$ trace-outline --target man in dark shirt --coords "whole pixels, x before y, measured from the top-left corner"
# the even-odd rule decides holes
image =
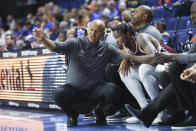
[[[75,106],[75,105],[88,102],[95,106],[96,124],[101,125],[105,125],[106,121],[105,116],[102,110],[102,107],[107,104],[112,104],[116,102],[119,98],[121,94],[121,89],[116,85],[112,83],[106,82],[103,81],[105,67],[107,63],[111,62],[112,63],[121,63],[121,57],[117,50],[113,47],[104,41],[101,41],[104,35],[105,25],[102,21],[98,20],[94,20],[88,24],[88,36],[85,38],[73,38],[68,40],[63,43],[56,43],[44,37],[43,29],[44,27],[43,23],[41,29],[37,29],[37,28],[33,30],[33,35],[44,44],[45,47],[52,51],[59,53],[65,54],[70,56],[70,61],[68,70],[67,75],[67,83],[62,87],[57,88],[55,92],[55,100],[56,104],[64,110],[68,114],[68,119],[67,126],[77,126],[77,119],[79,114]]]

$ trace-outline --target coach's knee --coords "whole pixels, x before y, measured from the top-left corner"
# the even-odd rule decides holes
[[[64,104],[69,102],[70,100],[68,92],[67,93],[63,87],[59,87],[58,89],[57,87],[54,93],[54,99],[55,103],[59,106],[64,105]]]
[[[106,101],[111,102],[112,102],[112,103],[116,101],[120,98],[122,91],[122,89],[120,87],[113,83],[108,83],[108,89],[105,93],[105,97]]]

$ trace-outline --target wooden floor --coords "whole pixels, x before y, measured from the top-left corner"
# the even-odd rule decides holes
[[[29,110],[17,108],[2,108],[1,106],[0,111],[0,131],[129,131],[168,131],[172,130],[171,127],[165,126],[151,126],[150,128],[146,128],[143,124],[130,124],[124,123],[121,121],[112,122],[108,122],[108,126],[99,126],[95,125],[95,121],[94,119],[88,120],[84,120],[82,115],[81,114],[78,120],[78,126],[74,127],[71,127],[67,128],[66,121],[67,123],[67,118],[65,114],[61,112],[56,112],[52,111],[52,112],[36,110]],[[188,129],[186,130],[184,129],[180,131],[194,131],[194,129]]]

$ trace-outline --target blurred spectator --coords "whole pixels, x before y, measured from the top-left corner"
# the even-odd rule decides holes
[[[100,19],[103,13],[102,8],[102,3],[103,5],[102,1],[98,0],[100,1],[97,1],[94,7],[94,10],[90,18],[90,21],[92,21],[96,19]]]
[[[4,26],[3,25],[3,21],[1,16],[0,18],[0,27]]]
[[[109,15],[110,19],[113,19],[114,16],[118,16],[118,11],[115,6],[115,2],[112,0],[110,0],[107,5],[108,8],[110,12]]]
[[[114,16],[111,22],[113,24],[111,26],[112,28],[115,27],[121,23],[120,17],[118,16]]]
[[[26,22],[22,28],[17,32],[16,31],[16,35],[17,39],[22,39],[26,36],[32,33],[32,29],[33,25],[29,22]],[[18,23],[19,29],[22,23],[20,23],[19,24]]]
[[[109,15],[105,14],[103,14],[100,19],[105,23],[106,28],[110,28],[110,26],[109,21],[110,23]]]
[[[32,33],[32,30],[33,26],[30,22],[26,22],[24,26],[24,30],[23,35],[26,36]]]
[[[16,20],[15,21],[14,34],[16,38],[17,39],[21,39],[21,35],[20,37],[21,33],[22,32],[20,32],[23,27],[23,26],[22,22],[18,19]]]
[[[156,22],[154,26],[156,27],[154,28],[157,28],[160,32],[163,37],[164,41],[164,44],[166,44],[170,45],[171,43],[171,36],[166,30],[166,24],[162,22]]]
[[[53,22],[52,27],[52,29],[50,31],[49,39],[53,40],[57,39],[59,32],[59,23],[57,22]]]
[[[2,41],[0,41],[0,52],[5,51],[6,51],[6,46],[4,42]]]
[[[43,47],[43,44],[42,46],[40,42],[35,39],[37,38],[35,38],[31,35],[29,35],[25,37],[25,40],[26,44],[24,48],[25,49],[30,49],[39,48]]]
[[[34,14],[30,13],[28,14],[27,14],[26,18],[26,22],[28,22],[32,23],[32,19],[33,15]]]
[[[75,28],[71,28],[67,30],[67,39],[76,37],[76,29]]]
[[[2,41],[5,41],[5,35],[8,34],[12,34],[12,31],[10,30],[8,25],[6,23],[5,26],[4,24],[2,28],[0,28],[1,38]]]
[[[67,32],[65,31],[61,31],[60,33],[59,31],[58,38],[57,37],[56,42],[64,42],[67,38]]]
[[[15,38],[11,35],[13,34],[6,34],[5,37],[5,42],[7,51],[14,51],[15,49],[14,50],[15,42]]]
[[[22,40],[16,40],[16,43],[14,48],[16,49],[14,50],[19,50],[23,49],[23,47],[24,41]]]
[[[69,23],[69,27],[71,28],[77,26],[78,23],[77,22],[74,18],[70,18]]]
[[[122,12],[122,22],[128,23],[128,25],[131,21],[131,11],[127,10],[126,10]]]
[[[7,17],[7,24],[11,30],[12,28],[13,30],[15,23],[15,21],[12,15],[10,13]]]
[[[46,3],[44,6],[44,8],[48,11],[52,13],[51,11],[53,10],[54,3],[52,2],[48,2],[50,3]]]
[[[45,14],[44,16],[43,14],[42,21],[46,21],[45,29],[49,30],[53,28],[52,27],[53,22],[51,21],[49,21],[48,17],[49,16]]]
[[[41,20],[38,16],[35,20],[34,25],[34,27],[40,27],[41,25]]]
[[[68,29],[68,22],[66,21],[61,21],[59,25],[59,30],[62,31],[66,31],[64,30]]]
[[[69,21],[71,17],[71,13],[67,11],[66,10],[63,14],[63,21],[68,22],[69,22]]]
[[[41,6],[37,8],[37,16],[42,16],[46,13],[46,9],[42,6]]]
[[[79,12],[78,21],[78,26],[82,27],[86,27],[86,26],[89,21],[88,15],[86,10],[85,9],[81,9]]]
[[[85,8],[87,10],[88,18],[92,18],[91,17],[94,11],[94,6],[90,5],[86,5]]]
[[[72,8],[74,9],[71,9],[71,18],[74,18],[76,20],[78,16],[78,10],[76,8]]]
[[[53,6],[52,15],[56,20],[61,21],[62,20],[62,16],[60,12],[60,8],[56,5]]]
[[[123,1],[121,1],[118,6],[118,11],[119,9],[118,15],[122,21],[122,14],[126,9],[126,3]]]

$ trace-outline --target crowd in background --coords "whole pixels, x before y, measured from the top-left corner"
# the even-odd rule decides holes
[[[59,41],[64,41],[68,38],[77,36],[75,29],[77,27],[86,27],[88,22],[96,19],[100,19],[104,21],[106,25],[106,32],[110,32],[112,27],[116,26],[122,21],[130,24],[131,18],[131,14],[134,9],[132,8],[127,8],[127,0],[120,0],[116,1],[112,0],[91,0],[82,5],[80,9],[73,8],[69,10],[65,9],[62,9],[57,5],[52,2],[47,3],[44,5],[37,8],[36,14],[29,13],[24,19],[15,18],[12,14],[8,15],[4,23],[0,16],[0,51],[15,51],[23,49],[28,49],[39,48],[43,47],[32,35],[32,29],[36,27],[40,28],[41,22],[46,21],[47,23],[45,27],[45,33],[48,38],[52,40]],[[158,6],[155,8],[159,8]],[[160,5],[160,0],[159,3]]]

